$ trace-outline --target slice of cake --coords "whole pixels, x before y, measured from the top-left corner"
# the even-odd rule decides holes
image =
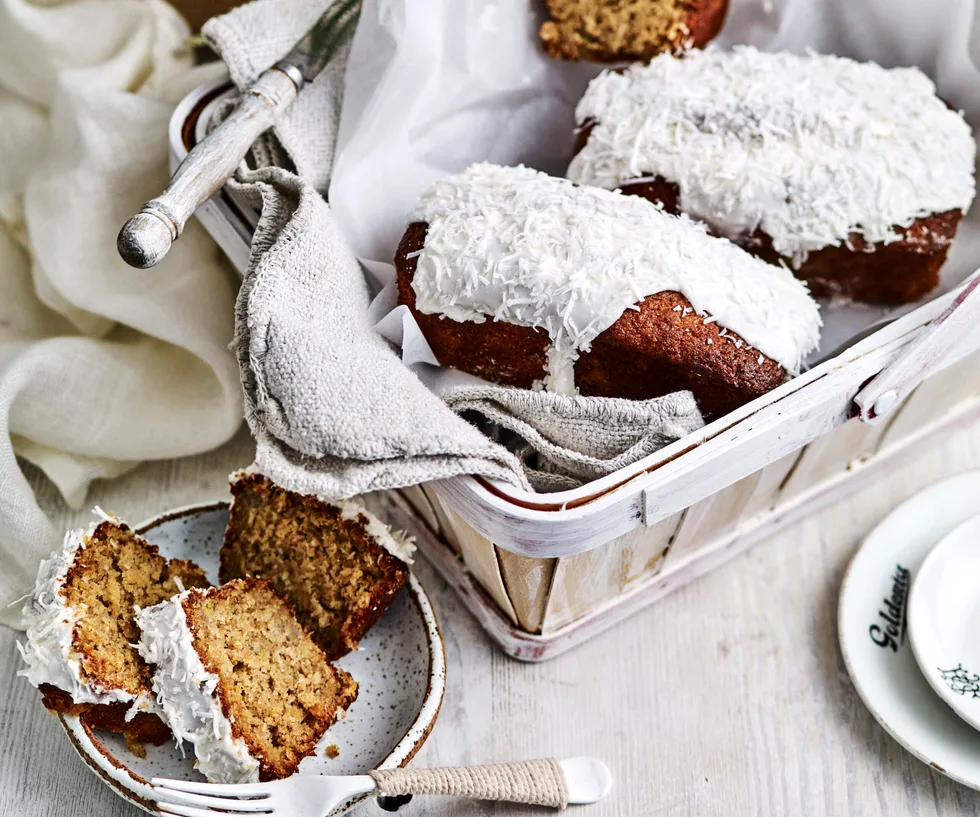
[[[692,47],[701,48],[715,37],[721,28],[728,8],[728,0],[545,0],[549,19],[541,25],[540,38],[545,49],[550,57],[598,62],[616,62],[630,60],[647,60],[663,52],[680,52]]]
[[[171,735],[157,715],[152,695],[150,670],[132,646],[140,634],[134,620],[135,608],[153,605],[176,594],[185,587],[205,587],[209,584],[203,571],[194,562],[164,559],[156,548],[115,518],[107,517],[87,530],[70,531],[61,550],[40,565],[35,590],[24,610],[28,641],[19,647],[27,667],[19,672],[42,691],[44,703],[50,710],[77,715],[91,727],[124,733],[132,750],[140,753],[140,743],[162,744]]]
[[[568,169],[568,178],[577,183],[621,190],[661,204],[667,212],[685,213],[767,261],[789,265],[817,296],[843,296],[866,302],[898,304],[917,300],[935,287],[958,224],[974,198],[975,143],[968,122],[938,97],[933,82],[916,68],[888,68],[831,55],[767,53],[745,45],[728,52],[718,50],[659,56],[648,65],[634,65],[621,73],[608,71],[593,80],[576,108],[580,146]]]
[[[303,758],[313,753],[321,736],[356,698],[358,684],[345,672],[332,666],[287,603],[274,592],[271,582],[246,578],[209,590],[192,589],[138,613],[140,655],[154,667],[153,687],[164,717],[177,739],[193,744],[199,770],[212,782],[239,783],[279,779],[294,773]]]
[[[359,504],[351,501],[333,503],[282,489],[260,474],[248,471],[233,475],[231,489],[233,497],[230,519],[220,557],[220,578],[222,582],[249,576],[268,578],[277,591],[294,606],[300,619],[330,658],[336,658],[354,649],[408,579],[408,568],[414,548],[409,539],[390,528]]]
[[[644,199],[594,187],[585,187],[526,168],[479,164],[439,181],[421,195],[395,257],[400,303],[408,305],[438,362],[505,385],[587,396],[651,399],[682,390],[692,391],[706,419],[720,416],[782,384],[788,375],[798,374],[807,354],[817,347],[821,322],[817,304],[788,270],[762,262],[729,241],[709,235],[702,224],[669,214]]]

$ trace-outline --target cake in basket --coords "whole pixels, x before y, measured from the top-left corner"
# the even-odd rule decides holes
[[[309,632],[300,624],[290,606],[277,595],[268,580],[235,580],[221,587],[206,590],[192,589],[138,613],[140,655],[154,667],[153,685],[161,710],[178,741],[188,741],[193,745],[198,768],[211,782],[240,783],[279,779],[295,772],[303,758],[313,754],[322,735],[356,698],[358,685],[345,671],[332,666]]]
[[[88,530],[69,531],[62,550],[41,564],[34,593],[24,609],[28,640],[20,648],[27,667],[20,672],[43,693],[43,703],[51,710],[80,716],[88,726],[124,733],[131,748],[139,754],[143,743],[163,744],[171,735],[159,717],[151,689],[151,671],[132,646],[140,634],[133,617],[137,608],[156,604],[185,588],[209,586],[203,571],[193,562],[164,559],[155,548],[114,518],[108,517]]]
[[[702,224],[669,214],[641,198],[593,187],[583,187],[522,167],[511,168],[482,164],[440,181],[422,195],[395,256],[400,303],[409,305],[438,362],[505,385],[595,396],[646,399],[689,388],[707,417],[717,417],[771,390],[800,369],[805,356],[817,346],[821,322],[818,308],[805,286],[787,270],[764,263],[725,239],[709,236]]]
[[[297,615],[329,657],[336,658],[355,648],[408,579],[413,544],[401,533],[392,530],[361,505],[352,501],[332,503],[282,489],[260,474],[248,470],[233,475],[231,515],[220,557],[220,578],[222,582],[249,576],[268,578],[279,593],[295,607]]]
[[[867,302],[898,304],[916,300],[934,288],[957,226],[974,198],[974,140],[966,120],[936,96],[933,83],[915,67],[890,69],[835,56],[765,53],[746,46],[730,51],[691,52],[679,59],[667,54],[621,73],[607,72],[593,80],[578,106],[579,148],[568,169],[568,178],[578,183],[633,193],[705,222],[713,233],[727,237],[769,262],[789,264],[817,295],[840,295]]]
[[[723,24],[729,0],[546,0],[548,18],[541,27],[540,37],[547,54],[556,58],[589,60],[595,62],[616,62],[626,60],[647,60],[663,52],[678,52],[691,47],[702,47],[715,37]]]

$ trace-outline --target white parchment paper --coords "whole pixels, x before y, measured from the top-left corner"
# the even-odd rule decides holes
[[[537,32],[543,17],[541,8],[528,0],[366,0],[352,49],[333,176],[328,195],[339,222],[380,293],[371,308],[380,331],[403,348],[403,359],[435,390],[471,377],[439,367],[406,307],[396,307],[392,258],[418,194],[435,180],[482,160],[508,165],[520,163],[562,176],[573,153],[574,106],[599,67],[548,59],[539,46]],[[976,134],[980,121],[980,76],[968,53],[972,41],[980,42],[974,23],[974,0],[732,0],[724,28],[711,48],[748,42],[766,50],[815,51],[871,60],[889,67],[916,65],[935,80],[939,95],[951,106],[964,110]],[[873,323],[911,310],[915,304],[896,309],[856,304],[824,303],[824,338],[813,362]],[[976,203],[960,227],[944,271],[941,287],[926,299],[949,290],[980,266],[980,204]]]

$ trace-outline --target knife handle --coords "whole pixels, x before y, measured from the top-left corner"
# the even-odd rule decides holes
[[[298,71],[290,65],[280,63],[262,73],[251,87],[244,91],[237,105],[230,115],[192,149],[178,167],[169,185],[161,195],[144,204],[139,213],[127,221],[117,237],[117,249],[121,257],[131,266],[142,269],[154,266],[165,256],[174,241],[179,237],[188,218],[219,189],[236,171],[254,142],[264,132],[274,125],[279,116],[295,98],[303,81]]]

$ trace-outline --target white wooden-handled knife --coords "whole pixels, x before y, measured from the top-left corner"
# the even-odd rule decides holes
[[[168,187],[159,196],[144,204],[139,213],[127,221],[116,239],[119,255],[131,266],[142,269],[154,266],[165,256],[173,242],[179,237],[188,218],[233,175],[256,139],[273,125],[282,112],[290,105],[304,85],[316,77],[351,36],[360,12],[361,0],[336,0],[284,58],[262,73],[250,87],[243,92],[237,106],[227,118],[193,148],[176,170]]]

